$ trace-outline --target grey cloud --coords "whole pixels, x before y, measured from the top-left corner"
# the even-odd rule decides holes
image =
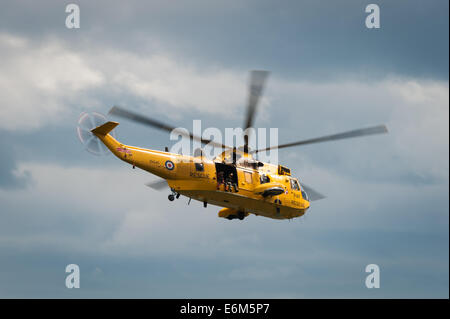
[[[99,2],[79,1],[82,15],[82,28],[73,32],[64,28],[65,13],[63,3],[57,4],[51,1],[42,1],[38,7],[28,1],[9,3],[3,5],[0,29],[23,34],[31,34],[39,40],[49,35],[63,38],[81,48],[87,43],[103,43],[106,48],[126,48],[146,55],[161,47],[176,53],[178,58],[199,63],[218,64],[238,69],[264,68],[295,77],[314,79],[332,78],[344,74],[359,74],[364,78],[383,78],[387,72],[410,76],[443,79],[448,78],[448,1],[442,0],[426,1],[378,1],[381,11],[381,30],[369,30],[364,27],[366,1],[355,0],[338,2],[308,1],[290,1],[281,3],[270,1],[247,1],[238,3],[198,1],[187,4],[172,2],[166,5],[159,2]]]
[[[30,181],[30,177],[29,173],[25,171],[21,176],[14,173],[17,168],[17,160],[13,143],[8,143],[4,138],[4,134],[0,134],[0,147],[1,151],[0,162],[0,188],[9,189],[13,189],[22,188],[26,186]]]
[[[422,189],[412,188],[424,197],[398,198],[398,203],[390,196],[392,188],[382,186],[375,194],[370,184],[359,186],[360,192],[354,192],[344,187],[340,195],[315,205],[306,216],[291,222],[280,222],[252,216],[244,223],[238,224],[218,219],[216,207],[202,208],[200,203],[194,202],[186,207],[186,198],[167,206],[164,193],[151,192],[143,186],[148,174],[117,167],[104,167],[101,172],[94,168],[62,167],[45,164],[33,164],[29,167],[37,181],[28,191],[15,194],[0,193],[3,202],[0,247],[4,259],[0,279],[2,296],[31,297],[207,297],[422,297],[445,296],[448,274],[446,264],[448,260],[448,217],[441,215],[441,210],[448,202],[444,195],[434,198]],[[78,263],[83,271],[82,290],[71,293],[62,286],[63,270],[67,263]],[[383,270],[383,291],[371,293],[363,285],[365,265],[376,262]],[[16,278],[21,273],[30,274],[15,281],[15,286],[11,287],[11,278]],[[112,195],[120,194],[120,200],[111,200]],[[425,203],[424,198],[435,204]],[[373,198],[374,194],[384,200]]]

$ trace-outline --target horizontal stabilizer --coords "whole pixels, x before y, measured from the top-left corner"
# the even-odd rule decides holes
[[[169,187],[167,181],[163,179],[156,181],[147,183],[146,186],[147,186],[156,190],[161,190]]]
[[[96,135],[99,136],[99,135],[104,136],[106,135],[116,127],[116,126],[120,123],[116,122],[109,121],[104,124],[93,129],[91,132]]]

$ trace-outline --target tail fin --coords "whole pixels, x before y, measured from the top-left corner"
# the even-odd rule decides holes
[[[102,125],[97,127],[90,131],[94,134],[98,136],[104,136],[106,135],[116,127],[120,123],[116,122],[109,121]]]

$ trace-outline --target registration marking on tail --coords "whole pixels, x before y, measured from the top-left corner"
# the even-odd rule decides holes
[[[116,148],[117,151],[122,153],[131,154],[131,151],[125,148],[119,147]]]

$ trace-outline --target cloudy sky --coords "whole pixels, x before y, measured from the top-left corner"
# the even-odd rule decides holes
[[[448,297],[449,277],[449,108],[448,1],[376,1],[381,11],[381,29],[365,28],[367,1],[135,1],[76,1],[81,11],[80,29],[67,29],[65,7],[69,2],[0,0],[0,298],[39,297],[238,298],[377,298]],[[391,132],[386,135],[280,150],[278,158],[302,180],[328,196],[325,200],[315,202],[305,216],[288,222],[251,216],[242,222],[218,219],[218,207],[192,202],[188,207],[186,197],[169,203],[166,192],[156,192],[143,185],[156,177],[130,167],[112,156],[95,156],[85,151],[75,135],[79,113],[95,111],[106,114],[115,103],[169,123],[191,129],[193,119],[201,119],[203,127],[239,127],[243,121],[248,71],[256,68],[272,71],[255,123],[257,127],[278,128],[281,143],[385,123]],[[122,121],[115,134],[124,143],[158,149],[172,145],[167,134]],[[65,288],[65,266],[74,263],[81,267],[81,289]],[[381,288],[365,288],[366,265],[375,263],[381,268]]]

